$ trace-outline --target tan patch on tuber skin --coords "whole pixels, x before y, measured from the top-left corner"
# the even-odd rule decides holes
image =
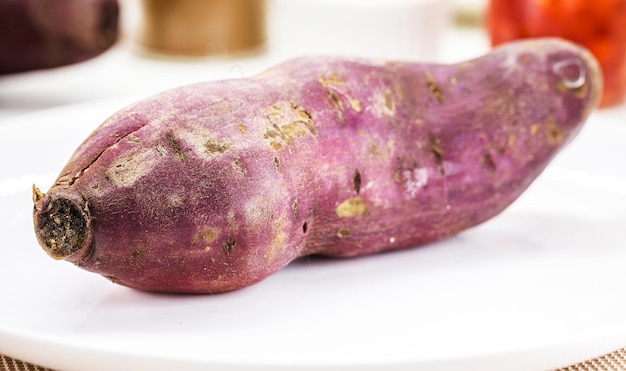
[[[168,144],[169,147],[173,150],[175,155],[181,162],[185,162],[185,155],[181,148],[179,143],[178,142],[170,132],[166,136]]]
[[[152,151],[152,148],[144,151],[120,158],[105,171],[105,177],[116,185],[124,187],[132,186],[139,179],[149,173],[156,164],[154,156],[159,156],[158,150],[156,153]]]
[[[532,124],[530,127],[530,131],[531,135],[535,135],[540,131],[541,127],[541,125],[537,124]]]
[[[340,238],[345,238],[350,236],[350,231],[348,229],[342,228],[337,232],[337,236]]]
[[[347,97],[353,110],[357,112],[360,112],[361,110],[361,106],[359,101],[358,100],[348,96],[349,97]]]
[[[393,94],[388,90],[386,90],[384,94],[384,100],[385,106],[390,113],[394,113],[395,111],[395,102],[393,98]]]
[[[340,86],[345,85],[345,81],[341,80],[337,73],[334,73],[325,78],[319,78],[318,81],[325,87],[336,86]]]
[[[210,250],[210,244],[214,242],[220,232],[220,229],[215,227],[208,226],[204,227],[197,231],[192,240],[193,243],[206,245],[205,250]]]
[[[559,128],[555,123],[551,115],[547,120],[546,125],[547,135],[547,139],[549,144],[554,146],[559,145],[563,142],[564,139],[563,134]]]
[[[427,83],[428,91],[431,96],[434,97],[437,102],[442,103],[445,101],[444,96],[442,91],[440,87],[436,82],[431,74],[427,72],[424,73]]]
[[[278,223],[274,234],[271,241],[269,248],[267,252],[264,256],[269,262],[280,256],[286,245],[289,236],[287,234],[284,230],[282,223]]]
[[[441,140],[432,133],[429,133],[428,138],[429,136],[429,143],[430,149],[434,157],[441,174],[444,175],[445,171],[443,164],[444,164],[444,152],[441,146]]]
[[[237,126],[238,131],[239,129],[240,134],[244,136],[245,137],[249,136],[248,135],[247,127],[244,124],[240,123]]]
[[[269,126],[263,135],[264,139],[269,139],[270,146],[276,150],[281,149],[283,145],[289,145],[299,138],[305,137],[308,134],[317,135],[317,131],[314,126],[313,120],[310,114],[302,107],[292,102],[280,102],[268,108],[269,112],[266,117]]]
[[[369,207],[360,196],[356,196],[347,199],[341,203],[337,206],[336,211],[337,216],[341,218],[346,217],[360,217],[369,215],[370,212]]]
[[[329,97],[332,105],[338,112],[338,117],[343,123],[343,118],[341,112],[343,109],[343,105],[340,100],[336,93],[346,97],[352,109],[357,112],[361,112],[361,105],[360,101],[346,94],[345,93],[342,88],[345,86],[345,82],[339,78],[339,76],[335,73],[325,78],[319,78],[318,80],[320,84],[329,90]]]
[[[330,102],[331,105],[335,111],[337,118],[343,126],[344,124],[345,126],[345,121],[343,115],[343,105],[341,101],[337,96],[332,90],[329,90],[328,98]]]
[[[534,136],[541,133],[543,135],[545,135],[545,139],[550,146],[556,146],[562,144],[564,137],[558,125],[554,122],[554,118],[550,115],[546,120],[544,125],[538,124],[532,124],[530,127],[530,134]]]
[[[208,140],[204,145],[204,153],[209,156],[212,156],[225,153],[227,151],[232,148],[232,144],[224,142],[219,142],[211,140]]]

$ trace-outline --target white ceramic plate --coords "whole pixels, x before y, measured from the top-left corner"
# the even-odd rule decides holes
[[[348,260],[302,259],[255,286],[232,293],[212,296],[178,296],[149,294],[122,287],[64,262],[53,261],[37,246],[32,228],[30,186],[35,181],[45,191],[78,143],[105,118],[129,101],[124,99],[65,107],[8,119],[0,124],[0,325],[0,353],[61,370],[160,370],[183,369],[191,370],[362,369],[398,370],[425,367],[432,369],[548,369],[587,359],[626,345],[626,227],[626,125],[596,114],[583,132],[517,203],[495,219],[446,241],[419,248]]]

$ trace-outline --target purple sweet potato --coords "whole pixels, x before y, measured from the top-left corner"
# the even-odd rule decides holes
[[[450,65],[366,61],[316,57],[291,60],[251,78],[201,83],[171,90],[139,102],[114,114],[81,144],[46,195],[34,188],[34,224],[38,241],[51,256],[105,276],[114,282],[143,290],[192,293],[215,293],[242,288],[260,281],[297,258],[309,254],[348,257],[420,245],[451,236],[494,217],[515,200],[543,170],[560,148],[571,140],[598,102],[602,81],[597,64],[588,52],[558,38],[514,42],[473,61]]]
[[[61,66],[79,62],[95,57],[111,47],[118,38],[119,0],[0,0],[0,74],[20,72]]]

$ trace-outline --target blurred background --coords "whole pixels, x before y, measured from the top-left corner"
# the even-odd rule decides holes
[[[175,86],[207,80],[250,76],[284,60],[306,54],[330,54],[387,60],[396,59],[438,63],[451,63],[483,55],[494,45],[517,38],[537,36],[563,36],[585,44],[606,60],[607,85],[614,91],[607,105],[620,104],[626,82],[626,0],[569,1],[545,0],[169,0],[0,0],[0,119],[32,111],[92,100],[123,96],[147,96]]]
[[[142,97],[176,86],[207,80],[250,76],[286,59],[306,54],[331,54],[382,59],[405,59],[434,62],[451,62],[484,53],[489,46],[479,20],[485,7],[485,0],[141,0],[0,0],[0,115],[0,119],[27,112],[69,104],[124,95]],[[455,17],[462,18],[463,27],[455,26]],[[110,41],[112,31],[116,34],[114,41]]]

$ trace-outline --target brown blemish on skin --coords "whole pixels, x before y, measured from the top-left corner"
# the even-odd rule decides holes
[[[132,153],[128,156],[120,157],[105,171],[104,177],[105,179],[114,183],[119,186],[126,187],[131,186],[138,180],[150,172],[157,162],[155,160],[155,154],[151,149],[147,149],[141,152]],[[184,160],[184,155],[181,151],[181,157],[176,157]]]
[[[438,84],[436,82],[433,77],[430,73],[427,72],[424,74],[427,82],[428,93],[434,98],[437,102],[442,103],[444,102],[444,98],[442,90]]]
[[[483,156],[483,162],[487,169],[492,173],[496,171],[496,164],[491,153],[488,149],[485,149]]]
[[[532,124],[530,127],[530,131],[531,135],[535,135],[540,131],[541,127],[541,125],[537,124]]]
[[[299,199],[295,198],[292,204],[292,210],[294,217],[294,219],[298,219],[298,200]]]
[[[332,90],[329,90],[328,93],[331,105],[332,105],[334,109],[338,111],[342,111],[343,109],[343,105],[341,101],[337,96]]]
[[[301,118],[306,122],[310,124],[313,122],[311,114],[302,107],[293,102],[290,102],[292,110],[297,113],[297,115]],[[316,134],[315,129],[312,125],[309,129],[314,135]]]
[[[369,207],[360,196],[356,196],[347,199],[341,203],[337,206],[336,211],[337,216],[341,218],[346,217],[360,217],[369,215],[370,213]]]
[[[308,134],[317,135],[317,131],[314,126],[312,116],[302,107],[292,102],[288,102],[288,106],[286,110],[282,101],[282,107],[277,104],[270,107],[270,112],[265,116],[270,125],[266,130],[264,134],[264,139],[270,139],[269,144],[276,150],[282,149],[282,144],[289,145],[296,139],[304,137]]]
[[[345,82],[340,79],[337,73],[334,73],[329,76],[325,78],[319,78],[318,80],[324,87],[345,85]]]
[[[232,164],[233,169],[234,169],[240,173],[242,174],[246,174],[247,172],[246,168],[244,166],[238,158],[237,160],[233,161]]]
[[[373,157],[378,158],[378,157],[382,157],[382,153],[379,151],[377,143],[372,142],[372,143],[369,144],[367,149],[367,153]]]
[[[430,132],[428,133],[430,150],[434,156],[436,162],[441,174],[444,175],[445,171],[443,166],[444,158],[444,153],[440,145],[440,139],[436,137],[433,133]]]
[[[237,128],[239,131],[243,136],[247,136],[248,134],[247,128],[244,124],[240,123],[238,125],[237,123]]]
[[[296,138],[304,137],[307,133],[305,129],[301,127],[301,123],[297,121],[280,126],[274,123],[272,127],[265,132],[264,137],[266,139],[273,138],[271,139],[277,138],[281,139],[284,143],[288,145],[292,143]]]
[[[165,156],[167,152],[163,145],[162,144],[158,144],[158,145],[154,147],[155,150],[160,157],[161,157]]]
[[[507,138],[507,147],[511,149],[514,149],[516,145],[516,138],[515,134],[511,133],[510,133]]]
[[[223,252],[227,255],[229,255],[233,250],[236,244],[236,242],[229,236],[227,240],[222,245]]]
[[[391,90],[387,89],[380,92],[376,92],[372,98],[368,108],[368,110],[378,117],[387,116],[392,116],[395,114],[396,108],[394,96]]]
[[[232,148],[232,144],[224,142],[218,142],[210,140],[204,144],[204,153],[209,156],[212,156],[225,153],[227,151]]]
[[[273,160],[274,164],[275,167],[277,171],[280,171],[280,162],[279,158],[275,156]]]
[[[341,112],[344,108],[340,98],[336,95],[339,93],[346,97],[352,109],[357,112],[361,112],[361,105],[359,101],[349,96],[343,92],[341,88],[345,85],[345,82],[340,79],[338,75],[335,73],[326,78],[322,77],[318,79],[318,80],[322,86],[328,89],[330,102],[333,107],[337,111],[337,115],[341,122],[343,122],[343,118]]]
[[[340,238],[345,238],[350,236],[350,231],[348,229],[342,228],[337,232],[337,236]]]
[[[126,139],[127,142],[132,144],[136,144],[140,143],[140,138],[134,135],[128,135]]]
[[[353,110],[357,112],[360,112],[361,110],[360,102],[358,100],[351,97],[347,97]]]
[[[358,194],[360,193],[361,185],[361,180],[362,182],[360,171],[359,173],[358,168],[355,172],[353,179],[355,193]]]
[[[386,90],[384,94],[384,98],[385,106],[389,112],[394,112],[395,110],[395,103],[394,101],[392,92],[388,90]]]
[[[332,90],[329,90],[329,95],[328,95],[330,103],[334,110],[337,118],[342,125],[345,125],[345,121],[343,115],[343,106],[341,101]]]
[[[563,142],[564,138],[563,134],[558,126],[554,121],[554,119],[550,116],[547,120],[546,124],[547,136],[547,140],[549,144],[554,146],[559,145]]]
[[[179,143],[177,142],[172,133],[169,133],[165,135],[168,143],[168,146],[173,150],[175,155],[181,162],[185,162],[185,155],[183,151],[182,151]]]
[[[267,261],[273,261],[276,257],[280,257],[286,246],[288,239],[288,235],[286,232],[286,227],[283,218],[277,218],[276,222],[271,225],[273,235],[269,247],[264,255]]]

